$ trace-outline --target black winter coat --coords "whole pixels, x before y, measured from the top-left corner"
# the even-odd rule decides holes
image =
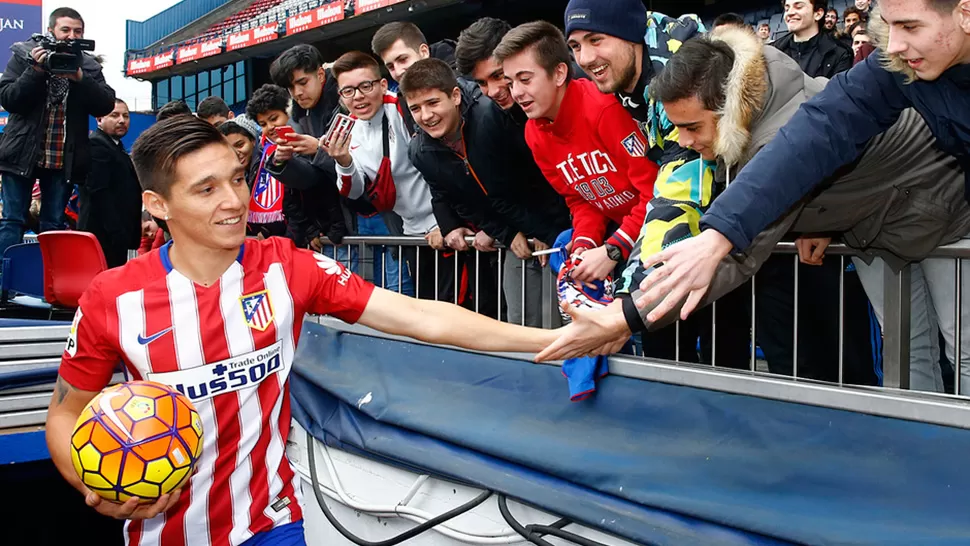
[[[570,227],[569,213],[563,199],[548,183],[536,164],[524,137],[524,128],[492,101],[483,95],[476,85],[462,83],[462,131],[466,157],[462,157],[443,143],[420,130],[410,145],[409,156],[430,186],[434,201],[445,201],[464,219],[506,245],[510,244],[519,231],[551,245],[560,232]],[[439,226],[445,234],[458,226],[443,226],[439,217]]]
[[[103,248],[128,249],[137,249],[141,242],[141,231],[142,191],[132,161],[122,146],[99,129],[90,135],[91,167],[85,185],[81,186],[79,196],[78,229],[95,234]]]
[[[774,41],[771,45],[796,61],[805,73],[812,77],[823,77],[831,79],[837,74],[852,68],[854,58],[853,51],[842,42],[827,33],[821,33],[807,42],[801,44],[794,42],[794,34],[790,33]]]
[[[12,54],[0,81],[0,106],[10,113],[0,144],[0,171],[30,178],[41,153],[42,138],[47,128],[48,73],[34,70],[29,52],[40,44],[38,39],[32,39],[12,45]],[[91,55],[84,53],[82,67],[83,76],[79,82],[71,81],[67,98],[65,156],[64,170],[70,183],[82,184],[89,170],[91,161],[88,136],[88,118],[108,115],[115,107],[115,91],[105,83],[100,63]]]

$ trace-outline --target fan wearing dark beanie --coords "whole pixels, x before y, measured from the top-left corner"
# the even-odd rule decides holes
[[[697,153],[678,144],[676,128],[667,121],[662,105],[649,99],[649,84],[683,43],[707,30],[696,15],[686,15],[676,18],[646,10],[641,0],[571,0],[566,8],[564,20],[568,44],[581,68],[586,72],[602,93],[616,95],[626,109],[639,123],[649,142],[648,156],[660,165],[653,199],[649,202],[644,224],[616,288],[620,298],[627,298],[645,273],[639,257],[653,254],[672,242],[698,233],[698,221],[707,203],[685,202],[684,185],[690,185],[692,195],[713,195],[713,165],[703,161]],[[704,347],[715,341],[719,365],[743,367],[747,358],[746,336],[740,329],[742,321],[730,320],[749,305],[737,291],[737,302],[730,295],[718,302],[717,314],[726,316],[718,321],[718,334],[714,340],[710,332],[710,308],[681,323],[680,354],[696,355],[696,340],[700,335]],[[644,333],[644,347],[650,347],[651,357],[675,358],[677,341],[676,329],[670,327]],[[738,333],[722,335],[721,330],[738,324]]]

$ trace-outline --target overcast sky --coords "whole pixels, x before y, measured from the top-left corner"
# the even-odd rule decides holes
[[[124,99],[132,110],[149,110],[151,106],[151,84],[124,77],[123,69],[126,34],[126,19],[142,21],[175,4],[180,0],[43,0],[43,13],[45,22],[52,11],[59,7],[68,6],[77,10],[85,20],[85,38],[96,40],[96,53],[105,58],[104,75],[107,81],[115,90],[118,97]]]

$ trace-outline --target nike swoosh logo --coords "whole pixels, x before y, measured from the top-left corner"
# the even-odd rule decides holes
[[[137,339],[138,343],[142,345],[146,345],[158,339],[172,330],[174,328],[170,327],[148,337],[143,337],[140,333]]]
[[[102,395],[99,404],[100,409],[111,422],[118,427],[118,430],[124,432],[128,437],[130,441],[132,438],[129,432],[121,422],[115,411],[110,404],[110,400],[120,394],[119,392],[109,392]]]

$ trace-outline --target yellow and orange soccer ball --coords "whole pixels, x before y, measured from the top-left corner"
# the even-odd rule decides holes
[[[165,385],[146,381],[131,381],[106,388],[87,405],[80,415],[71,438],[71,454],[75,471],[86,486],[108,501],[124,502],[134,496],[144,503],[149,503],[185,484],[191,476],[202,450],[203,434],[200,416],[190,401],[181,394]]]

